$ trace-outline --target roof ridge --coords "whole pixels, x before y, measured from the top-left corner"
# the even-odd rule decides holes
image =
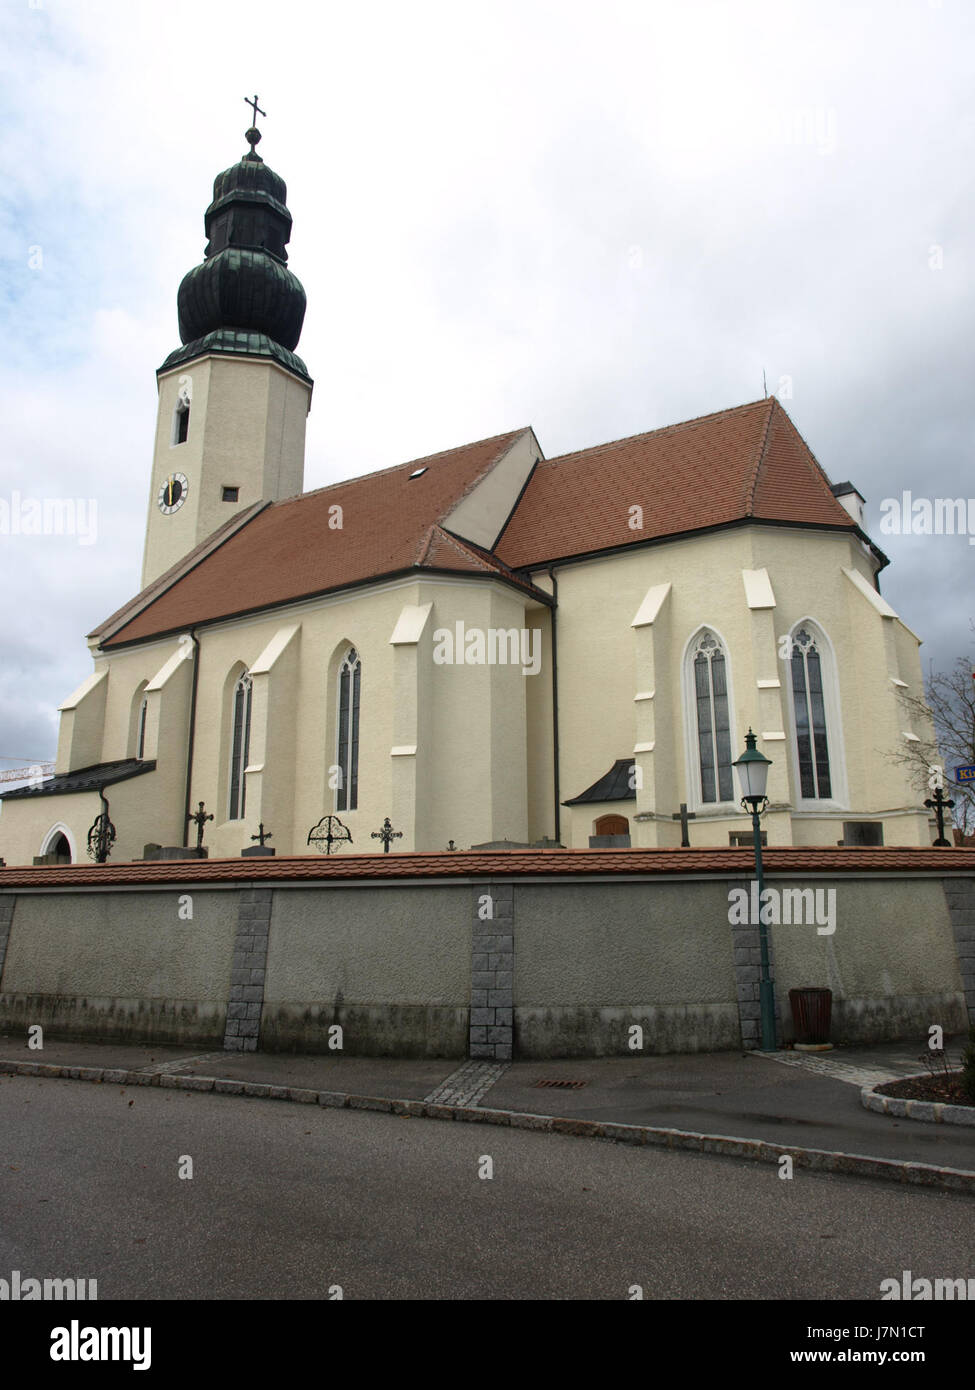
[[[528,579],[509,566],[492,552],[482,548],[464,538],[457,536],[436,522],[431,528],[429,535],[430,540],[434,530],[459,553],[478,562],[488,574],[495,574],[533,593],[543,595],[546,599],[551,596],[540,590]],[[419,559],[417,565],[422,563]]]
[[[744,500],[745,516],[754,516],[753,508],[755,494],[758,484],[758,480],[767,452],[771,430],[771,423],[774,416],[777,399],[774,394],[769,399],[769,406],[760,447],[749,485],[746,488]]]
[[[277,507],[301,501],[344,486],[369,479],[382,477],[419,464],[429,464],[446,457],[480,445],[492,443],[496,440],[511,439],[531,428],[527,426],[519,429],[476,440],[431,454],[422,456],[393,465],[332,482],[321,487],[299,493],[287,498],[282,498],[270,505]],[[496,456],[493,462],[497,462]]]
[[[415,562],[415,566],[423,566],[432,542],[434,531],[438,529],[436,522],[428,527],[422,538],[418,547]]]
[[[814,479],[819,482],[836,506],[845,512],[832,490],[829,477],[789,414],[773,395],[771,398],[777,406],[788,427],[801,447],[801,455],[805,464],[810,470]],[[756,471],[753,492],[757,490],[758,476]],[[858,524],[850,517],[850,525],[855,528]]]
[[[738,406],[730,407],[669,425],[623,437],[600,444],[586,447],[539,461],[539,466],[547,464],[556,464],[584,454],[592,454],[636,440],[674,432],[721,417],[752,409],[758,406],[764,405],[768,402],[764,399],[744,403]]]
[[[481,546],[467,538],[458,535],[443,526],[438,525],[438,529],[447,537],[454,540],[456,544],[467,549],[474,557],[481,560],[491,567],[520,579],[519,573],[501,559],[493,550]]]

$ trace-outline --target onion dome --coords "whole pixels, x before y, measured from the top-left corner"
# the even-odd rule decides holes
[[[309,380],[304,363],[293,353],[300,337],[306,306],[305,290],[287,265],[287,246],[292,228],[285,181],[265,164],[254,148],[262,136],[254,127],[245,134],[252,148],[238,163],[220,173],[214,181],[212,201],[205,214],[206,247],[203,262],[185,275],[178,292],[179,333],[184,346],[168,356],[161,370],[209,352],[273,357],[288,369]]]

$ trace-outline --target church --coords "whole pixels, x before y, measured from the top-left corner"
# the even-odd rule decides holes
[[[94,670],[62,706],[55,774],[2,797],[0,854],[9,866],[86,861],[89,829],[104,812],[116,830],[112,863],[142,859],[148,846],[194,846],[201,802],[209,858],[234,858],[264,838],[279,856],[317,854],[316,827],[337,816],[354,853],[384,853],[379,831],[388,817],[394,853],[499,846],[725,847],[753,842],[732,769],[750,727],[771,764],[763,837],[769,846],[930,845],[929,816],[895,753],[929,730],[911,728],[899,695],[923,691],[918,639],[881,595],[877,577],[888,561],[864,530],[864,500],[850,482],[832,483],[777,398],[766,398],[551,459],[529,425],[310,492],[303,492],[305,432],[314,383],[297,351],[307,302],[287,259],[291,225],[285,184],[255,150],[261,133],[248,130],[249,152],[217,177],[205,216],[206,252],[178,287],[179,346],[161,363],[141,590],[88,636]]]

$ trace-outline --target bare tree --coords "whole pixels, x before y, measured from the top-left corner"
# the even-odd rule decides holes
[[[924,696],[913,696],[900,691],[902,705],[918,737],[892,754],[891,760],[907,769],[913,785],[928,798],[940,781],[955,804],[951,815],[954,825],[968,835],[975,829],[975,783],[954,783],[953,767],[975,765],[975,666],[970,658],[960,656],[950,672],[929,672]]]

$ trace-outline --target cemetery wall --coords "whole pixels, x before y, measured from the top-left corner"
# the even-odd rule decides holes
[[[13,1036],[37,1022],[55,1036],[271,1050],[326,1051],[339,1039],[348,1055],[469,1056],[496,1059],[739,1049],[758,1045],[759,932],[752,911],[750,854],[736,850],[582,850],[182,862],[0,870],[0,1032]],[[933,1022],[958,1033],[975,1021],[975,856],[968,850],[769,850],[765,859],[780,1041],[792,1038],[788,989],[826,986],[833,991],[833,1041],[857,1043],[924,1036]],[[797,920],[781,921],[787,899]]]

